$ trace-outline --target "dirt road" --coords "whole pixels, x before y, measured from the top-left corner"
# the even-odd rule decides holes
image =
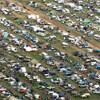
[[[31,7],[26,7],[26,5],[23,5],[19,3],[16,3],[16,5],[17,5],[26,10],[27,10],[27,13],[32,14],[40,15],[39,16],[40,18],[49,23],[50,23],[55,26],[59,28],[60,30],[65,31],[67,30],[66,26],[65,26],[59,22],[51,19],[50,20],[49,16],[45,15],[46,14],[40,13],[40,12],[36,10],[32,10]],[[91,48],[94,49],[100,49],[100,45],[98,45],[91,40],[87,41],[89,42]],[[69,33],[74,36],[80,36],[77,34],[78,33],[74,31],[74,32]]]

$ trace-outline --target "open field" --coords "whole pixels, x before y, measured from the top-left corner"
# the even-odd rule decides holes
[[[100,15],[100,13],[92,12],[92,10],[88,10],[84,5],[88,3],[90,6],[97,7],[96,4],[88,2],[88,0],[83,0],[82,4],[76,3],[75,4],[83,7],[83,11],[74,11],[74,9],[63,3],[59,3],[54,0],[47,0],[44,2],[41,0],[30,0],[34,2],[30,2],[25,0],[9,0],[7,2],[0,0],[0,10],[1,8],[0,17],[0,100],[3,100],[4,97],[7,100],[12,100],[10,98],[12,95],[15,99],[14,100],[95,100],[100,100],[100,41],[97,40],[95,36],[88,36],[88,32],[92,31],[96,34],[100,36],[100,24],[95,22],[93,18]],[[55,10],[51,4],[55,4],[56,6],[63,7],[70,10],[70,13],[65,13],[59,10]],[[81,17],[85,19],[89,19],[89,23],[87,23],[81,25],[79,20],[76,20],[80,17],[82,21]],[[78,29],[82,29],[80,26],[87,28],[83,33]],[[96,24],[99,28],[93,28],[91,24]],[[74,3],[74,0],[66,0],[63,2],[70,2]],[[87,18],[88,13],[92,14],[94,15]],[[72,26],[68,24],[74,23],[75,22]],[[49,7],[47,3],[51,3]],[[85,47],[88,43],[89,47]],[[92,52],[88,52],[91,48]],[[7,92],[1,92],[5,90]],[[69,15],[72,14],[73,16]]]

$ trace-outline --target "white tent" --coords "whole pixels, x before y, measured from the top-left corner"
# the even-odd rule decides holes
[[[71,6],[69,7],[73,8],[77,6],[73,3],[66,3],[66,5]]]
[[[34,19],[35,20],[39,18],[39,15],[36,15],[33,14],[26,16],[30,19]]]
[[[57,1],[59,3],[64,3],[64,0],[54,0]]]
[[[39,50],[37,48],[28,46],[26,46],[24,47],[25,51],[30,52]]]
[[[21,68],[21,72],[26,73],[26,69],[27,68],[23,67]]]

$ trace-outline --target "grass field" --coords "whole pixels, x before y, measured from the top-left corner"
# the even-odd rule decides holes
[[[71,46],[68,48],[63,48],[62,49],[61,44],[63,40],[64,42],[63,37],[59,36],[61,35],[56,35],[58,39],[55,43],[48,41],[49,42],[51,43],[53,47],[57,49],[57,51],[62,51],[68,53],[69,56],[68,59],[73,61],[73,62],[77,61],[80,62],[85,63],[85,62],[76,57],[72,55],[73,51],[73,50],[78,51],[84,52],[87,50],[85,49],[80,49],[76,47],[76,46],[69,43]],[[26,15],[31,13],[27,12],[27,14],[23,14],[19,13],[13,12],[13,15],[9,16],[7,16],[3,15],[0,11],[0,15],[5,17],[10,20],[18,27],[16,28],[22,28],[29,31],[31,34],[39,38],[39,39],[44,45],[47,41],[44,38],[35,34],[35,32],[31,33],[31,31],[26,28],[15,21],[14,18],[19,18],[23,23],[25,19],[26,20]],[[33,89],[34,89],[34,91],[40,94],[41,94],[42,97],[46,98],[48,97],[44,92],[43,90],[40,90],[36,87],[38,87],[38,83],[37,82],[33,84],[29,83],[26,77],[22,75],[21,77],[20,74],[16,74],[15,76],[20,78],[20,80],[26,84]],[[19,52],[17,53],[22,54],[25,54],[31,57],[32,58],[34,58],[39,61],[41,60],[41,56],[39,54],[45,50],[41,48],[40,48],[38,52],[32,53],[34,52],[28,53],[24,52],[26,51],[21,51],[18,46],[15,45],[15,46],[18,50]],[[79,97],[75,97],[71,95],[72,94],[66,92],[65,94],[69,96],[71,99],[72,100],[98,100],[100,99],[99,95],[93,94],[91,94],[91,96],[89,98],[83,99]],[[56,90],[57,91],[61,93],[64,93],[65,92],[64,89],[63,89],[55,84],[51,83],[50,80],[45,78],[41,73],[37,72],[36,75],[37,75],[42,79],[46,81],[48,81],[50,86],[54,86]],[[0,82],[1,83],[8,89],[12,91],[13,93],[18,95],[22,97],[22,94],[17,91],[11,87],[8,83],[9,82],[4,81],[2,82]],[[54,78],[56,77],[67,78],[61,73],[57,71],[59,70],[50,68],[50,66],[46,64],[47,63],[43,61],[42,64],[46,67],[50,69],[52,71],[56,72],[56,76]],[[22,63],[19,60],[14,57],[14,56],[16,53],[10,53],[12,54],[7,54],[7,57],[13,59],[17,62],[18,62]],[[44,51],[47,53],[51,56],[58,61],[61,61],[58,58],[54,57],[54,55],[55,51]],[[3,26],[1,26],[1,28],[21,38],[21,36],[20,35],[13,32],[7,29],[7,27]],[[78,87],[77,83],[68,78],[68,82],[76,86],[78,91],[82,90]],[[85,77],[89,79],[90,78],[86,75],[82,74],[80,70],[74,69],[71,65],[72,70],[78,72],[76,73],[81,74]],[[22,65],[25,66],[27,68],[28,72],[32,73],[33,69],[27,67],[27,66],[26,62],[25,64]],[[25,1],[27,0],[18,0],[19,4],[21,5],[25,4],[26,5]],[[38,13],[42,13],[43,15],[46,14],[38,9],[35,11]],[[46,36],[50,36],[52,34],[49,30],[47,31],[48,35]],[[33,21],[29,20],[32,24],[36,24],[36,21]],[[66,62],[65,65],[70,65],[73,63]],[[97,43],[92,37],[92,41],[93,41],[97,44],[99,45],[98,41]],[[4,5],[0,5],[0,9],[2,7],[5,7],[5,3]],[[34,10],[34,8],[30,7],[27,4],[27,7]],[[5,41],[9,42],[9,44],[11,44],[8,39],[5,39]],[[29,42],[29,40],[24,39],[24,42]],[[90,68],[90,70],[97,71],[96,69]],[[90,80],[94,83],[95,83],[95,80]],[[2,97],[0,96],[0,100],[3,100],[1,99]],[[50,100],[52,99],[49,95]],[[83,91],[85,89],[83,88],[82,88]],[[40,0],[35,0],[38,1],[39,2]],[[60,22],[58,23],[62,25]],[[43,6],[45,5],[43,4],[42,4]],[[56,22],[55,19],[54,21]],[[89,39],[91,38],[86,38]],[[0,49],[2,50],[1,47]],[[5,50],[4,53],[6,52]],[[32,0],[34,1],[36,1],[34,0]],[[9,7],[8,9],[10,9]],[[67,26],[66,28],[68,28]],[[80,34],[79,32],[78,34]],[[60,41],[59,39],[60,37]],[[4,64],[3,66],[5,66]],[[0,0],[1,1],[3,0]]]

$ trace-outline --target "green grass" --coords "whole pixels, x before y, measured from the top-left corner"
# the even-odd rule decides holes
[[[96,99],[94,100],[99,100],[98,95],[96,95],[92,94],[90,98],[87,99],[75,98],[69,94],[67,93],[65,94],[68,94],[71,98],[73,100],[91,100]],[[27,54],[30,55],[32,58],[36,58],[38,60],[42,59],[41,58],[39,55],[40,52],[44,50],[40,50],[39,52],[31,53]],[[60,52],[61,51],[63,51],[62,47],[61,49],[60,46],[61,48],[61,42],[58,42],[53,44],[56,48],[60,48]],[[20,77],[20,78],[23,82],[27,83],[27,86],[28,84],[31,88],[33,86],[29,84],[26,79],[25,77]],[[74,49],[75,48],[72,44],[71,48],[66,48],[68,49],[64,50],[65,52],[66,50],[69,54],[73,52],[73,49],[71,52],[72,47]],[[55,86],[57,90],[61,92],[61,93],[65,91],[61,90],[63,89],[59,87],[55,85],[54,85],[51,83],[49,84]],[[43,80],[48,81],[49,81],[49,79],[45,79],[45,77],[39,73],[37,73]],[[9,18],[11,21],[15,16],[15,15],[19,17],[20,17],[21,20],[21,17],[16,14],[11,17],[10,16],[6,18]],[[76,61],[76,58],[71,55],[69,58],[70,60],[75,61]],[[56,75],[62,77],[64,76],[60,73],[57,73],[59,72],[53,69],[53,71],[54,71],[58,74]],[[44,66],[45,66],[48,68],[50,67],[47,65],[43,62],[42,62]],[[71,80],[69,79],[70,82],[76,85],[76,83],[75,83]],[[48,52],[50,56],[51,55],[54,54],[52,52]],[[11,56],[8,56],[13,58],[13,55],[15,54],[11,53]],[[32,71],[30,68],[28,71],[30,70],[30,73]],[[17,26],[21,27],[23,26],[19,26],[17,23]],[[38,92],[39,92],[39,90],[35,90]],[[41,94],[43,94],[43,97],[44,95],[41,91]],[[58,37],[59,38],[60,38],[59,34]],[[42,38],[40,36],[37,37]],[[23,4],[24,2],[24,0],[23,0]],[[15,23],[14,20],[13,22]],[[43,41],[45,42],[44,39]],[[26,52],[21,52],[24,53]],[[80,71],[79,73],[81,74]],[[13,92],[13,89],[12,90]]]

